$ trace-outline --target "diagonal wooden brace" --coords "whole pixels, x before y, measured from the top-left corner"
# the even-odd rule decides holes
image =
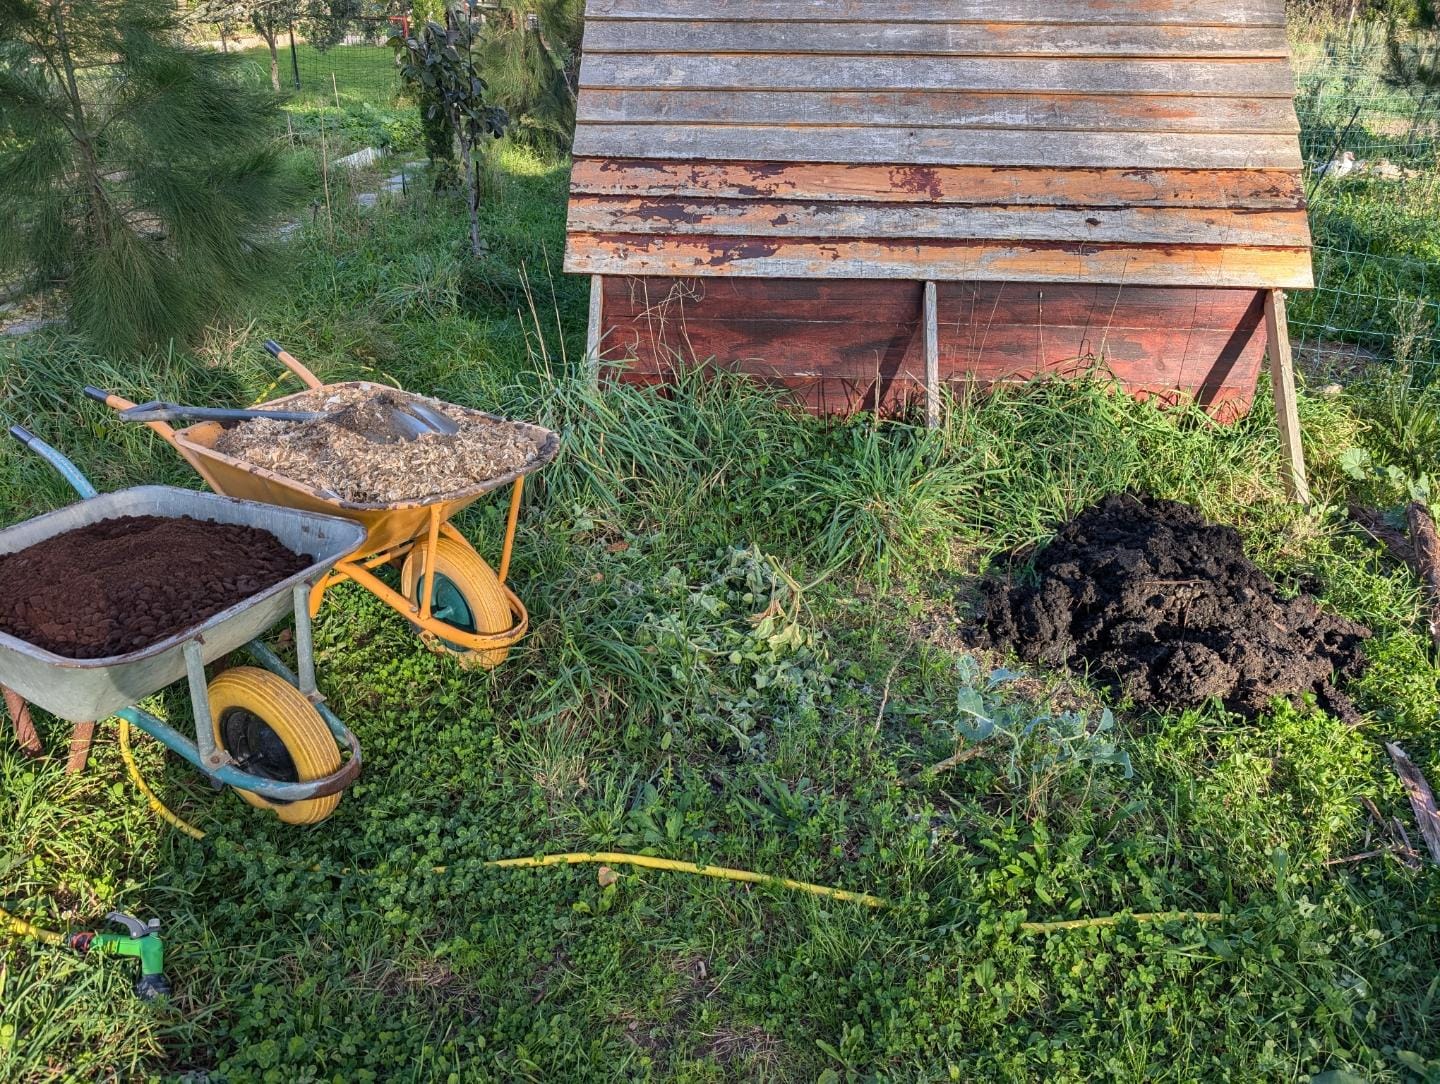
[[[1308,505],[1311,499],[1301,438],[1291,345],[1289,337],[1284,291],[1273,289],[1266,293],[1265,308],[1269,363],[1278,424],[1286,465],[1285,485],[1288,494],[1297,504]]]

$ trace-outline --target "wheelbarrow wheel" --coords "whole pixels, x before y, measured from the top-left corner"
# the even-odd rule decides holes
[[[467,544],[442,535],[436,545],[432,614],[435,619],[468,633],[500,634],[512,627],[512,614],[503,588],[490,566]],[[447,641],[437,634],[425,637],[428,646],[437,653],[455,655],[464,666],[489,669],[499,665],[508,656],[508,648],[473,650]],[[424,589],[425,565],[423,547],[416,547],[406,558],[401,573],[402,589],[406,599],[419,606]]]
[[[237,667],[224,671],[207,686],[216,741],[248,773],[283,782],[302,782],[321,778],[341,768],[341,757],[332,734],[317,710],[298,690],[277,675],[255,667]],[[334,813],[340,794],[293,802],[276,801],[237,787],[236,792],[253,807],[272,811],[284,822],[298,825],[318,823]]]

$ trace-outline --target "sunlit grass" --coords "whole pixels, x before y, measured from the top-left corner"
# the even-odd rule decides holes
[[[260,815],[144,740],[138,755],[161,793],[213,834],[198,844],[160,827],[122,776],[107,723],[86,776],[63,776],[64,725],[41,718],[52,755],[32,763],[0,734],[0,902],[55,926],[94,922],[116,905],[166,922],[175,1004],[137,1007],[125,960],[81,961],[19,941],[0,944],[0,1078],[428,1079],[1125,1080],[1295,1079],[1334,1070],[1395,1082],[1436,1054],[1434,876],[1384,856],[1350,861],[1386,839],[1360,800],[1412,824],[1379,739],[1398,739],[1437,778],[1436,678],[1414,579],[1345,527],[1343,451],[1366,438],[1363,393],[1301,400],[1319,507],[1306,513],[1285,502],[1268,390],[1237,426],[1135,403],[1101,382],[1046,384],[952,404],[943,427],[815,420],[737,377],[689,371],[668,394],[608,383],[597,392],[582,371],[586,284],[560,275],[566,167],[504,148],[483,222],[491,258],[470,260],[460,208],[423,192],[371,213],[341,203],[301,229],[271,290],[195,347],[117,362],[52,333],[0,344],[0,409],[65,450],[106,489],[153,481],[199,484],[173,451],[78,395],[91,382],[134,396],[236,404],[294,389],[259,345],[275,337],[327,379],[381,379],[557,428],[564,451],[529,487],[510,582],[531,608],[532,632],[495,673],[468,672],[424,650],[404,620],[353,586],[330,597],[315,630],[321,688],[363,741],[366,768],[329,823],[299,832]],[[931,777],[922,771],[953,757],[969,587],[999,556],[1036,541],[1098,496],[1127,486],[1196,504],[1211,519],[1236,525],[1263,567],[1376,630],[1358,695],[1368,724],[1355,731],[1302,706],[1246,722],[1210,706],[1163,718],[1120,711],[1116,737],[1135,775],[1100,764],[1035,765],[994,750]],[[613,884],[587,869],[501,874],[481,864],[496,857],[598,847],[636,850],[878,892],[902,904],[886,914],[697,879],[622,870]],[[0,523],[9,524],[71,499],[44,466],[7,443],[0,451]],[[1018,922],[1180,908],[1231,913],[1223,924],[1123,925],[1036,940]],[[1075,678],[1045,674],[1017,689],[1018,713],[1097,695]],[[500,498],[480,503],[457,524],[493,559],[505,512]],[[756,635],[775,601],[784,617],[776,644]],[[187,726],[183,689],[164,698],[172,720]]]

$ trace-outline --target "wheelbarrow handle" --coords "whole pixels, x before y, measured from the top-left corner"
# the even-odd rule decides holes
[[[312,389],[322,387],[323,383],[312,371],[272,339],[267,339],[264,344],[265,350],[278,360],[308,387]]]
[[[10,435],[28,449],[47,461],[71,486],[82,498],[87,499],[97,496],[98,492],[76,465],[60,452],[36,436],[25,427],[17,424],[9,428]]]
[[[126,408],[120,412],[121,420],[144,423],[179,420],[224,421],[258,419],[307,422],[321,420],[329,416],[325,412],[269,410],[264,409],[192,407],[158,400]]]
[[[86,396],[118,413],[134,408],[137,404],[119,395],[88,385],[82,390]],[[156,420],[145,422],[149,427],[168,443],[175,445],[175,429],[165,422]]]

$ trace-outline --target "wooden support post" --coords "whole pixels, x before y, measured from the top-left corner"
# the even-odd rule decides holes
[[[600,355],[602,334],[604,281],[601,275],[591,275],[585,361],[594,387],[598,388],[600,368]]]
[[[1285,295],[1280,289],[1267,290],[1265,303],[1269,364],[1281,441],[1286,460],[1286,489],[1293,500],[1303,505],[1310,504],[1310,493],[1307,479],[1298,413],[1291,346],[1289,339]]]
[[[8,687],[0,686],[3,691],[3,699],[14,729],[17,741],[22,751],[31,756],[42,756],[44,750],[33,722],[27,701]]]
[[[66,770],[67,774],[79,774],[86,766],[92,743],[96,724],[92,721],[82,721],[75,724],[71,737]]]
[[[934,281],[926,281],[924,289],[923,317],[924,321],[924,345],[926,372],[926,422],[931,429],[940,426],[941,398],[939,367],[937,286]]]

